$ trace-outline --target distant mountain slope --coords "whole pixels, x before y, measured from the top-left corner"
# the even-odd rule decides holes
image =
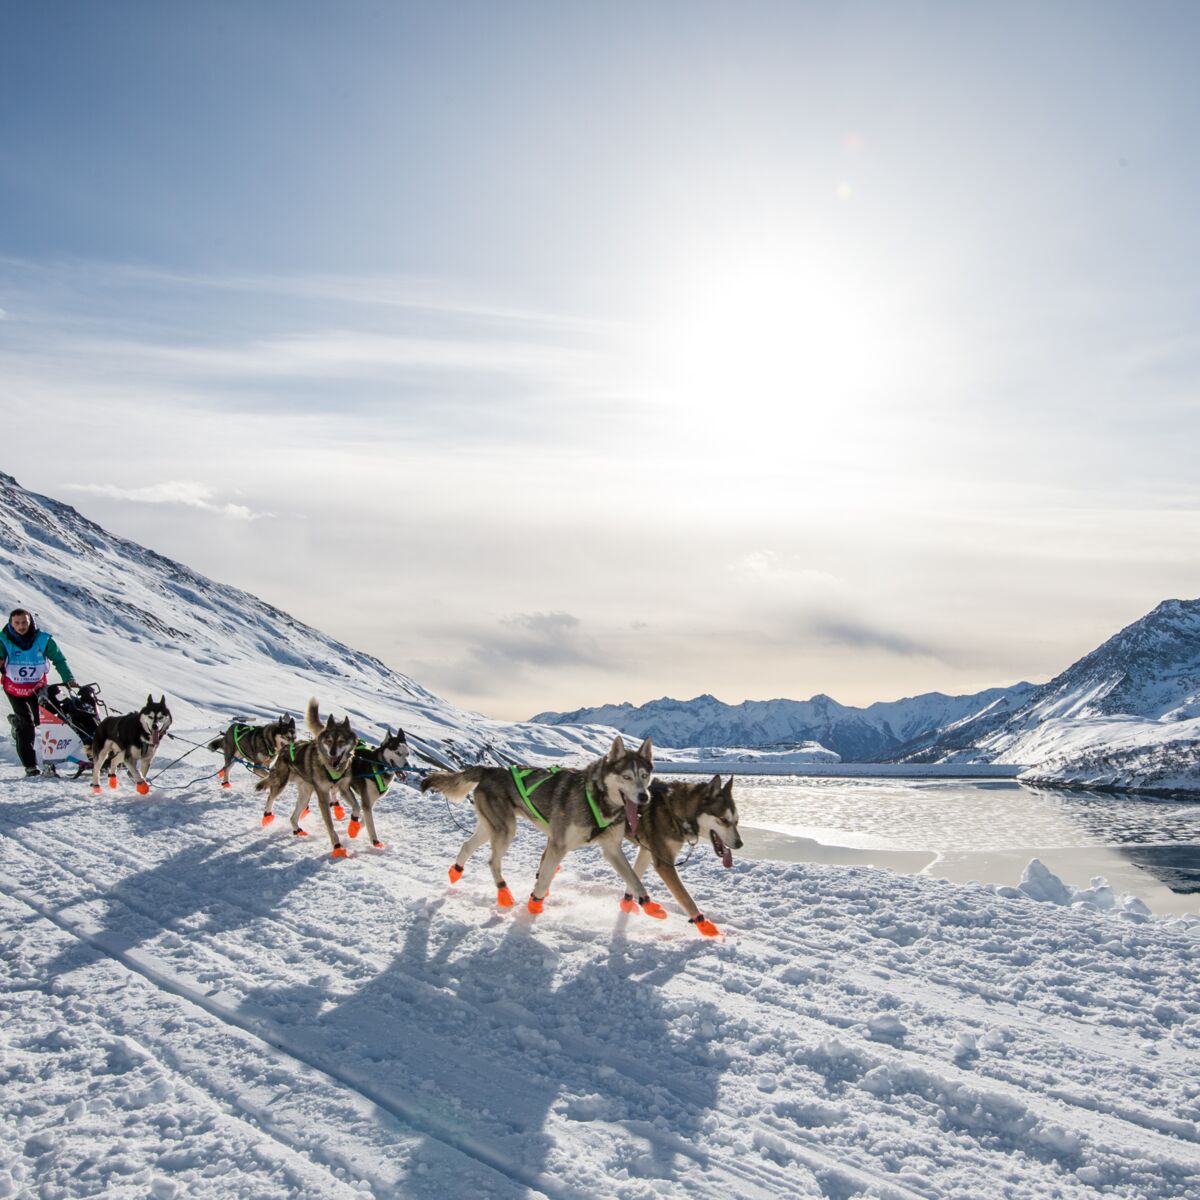
[[[1170,599],[1124,629],[1045,684],[1033,690],[1014,711],[992,710],[968,719],[902,749],[898,756],[906,761],[989,761],[1030,764],[1029,779],[1087,783],[1093,786],[1134,787],[1167,790],[1200,790],[1200,600]]]
[[[11,476],[0,473],[0,606],[26,606],[37,614],[39,625],[55,635],[80,682],[97,680],[115,712],[140,704],[148,691],[166,692],[179,729],[206,730],[234,718],[266,718],[281,711],[301,712],[310,694],[318,697],[324,711],[347,712],[361,734],[378,732],[385,724],[400,725],[449,761],[476,761],[494,752],[517,759],[591,757],[608,747],[604,732],[500,722],[462,711],[373,657],[336,641],[250,594],[210,580],[131,541],[112,535],[67,505],[23,489]]]
[[[665,697],[637,707],[627,703],[564,712],[544,712],[532,718],[535,722],[559,725],[596,723],[617,728],[632,736],[652,736],[659,745],[677,747],[731,746],[744,747],[787,746],[813,741],[851,762],[885,758],[893,750],[926,732],[938,729],[997,705],[1009,706],[1023,702],[1034,686],[1024,682],[1009,688],[995,688],[971,695],[955,697],[934,693],[857,708],[842,705],[826,695],[817,695],[806,701],[779,699],[728,705],[707,694],[685,702]]]

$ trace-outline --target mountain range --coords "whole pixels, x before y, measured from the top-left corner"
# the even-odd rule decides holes
[[[617,728],[634,737],[651,736],[658,745],[676,747],[732,746],[789,748],[810,742],[849,761],[889,760],[894,751],[940,729],[984,711],[1010,712],[1021,706],[1035,685],[1020,683],[1007,688],[995,688],[965,696],[949,696],[936,692],[859,708],[843,705],[823,693],[804,701],[781,699],[726,704],[707,694],[685,701],[665,697],[636,707],[627,703],[563,712],[542,712],[531,720],[556,725],[600,724]]]
[[[1175,793],[1200,790],[1200,600],[1168,599],[1043,685],[1024,683],[954,698],[936,693],[856,709],[820,694],[807,701],[775,700],[725,704],[706,694],[687,701],[664,698],[639,706],[621,704],[539,714],[532,720],[556,725],[600,722],[639,737],[649,735],[662,745],[788,747],[811,741],[849,761],[924,763],[996,763],[1025,765],[1024,780]]]

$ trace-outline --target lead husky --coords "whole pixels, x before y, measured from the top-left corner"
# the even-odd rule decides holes
[[[348,836],[352,839],[356,838],[361,828],[360,813],[364,818],[372,845],[380,850],[384,844],[378,840],[373,817],[374,804],[387,792],[395,774],[408,765],[408,745],[403,730],[393,734],[389,726],[382,741],[374,748],[359,743],[352,760],[348,785],[341,790],[347,794],[351,807],[351,817],[347,829]]]
[[[675,864],[683,844],[708,838],[726,868],[732,867],[732,851],[743,846],[738,830],[738,815],[732,792],[733,776],[723,787],[719,774],[706,783],[654,782],[650,789],[650,800],[634,831],[627,831],[626,836],[640,847],[633,869],[640,876],[650,861],[673,896],[689,915],[689,920],[704,936],[716,936],[720,931],[699,909],[680,879]],[[620,906],[628,911],[633,909],[633,896],[627,892]]]
[[[99,777],[101,770],[107,770],[109,786],[115,789],[117,785],[116,769],[123,763],[135,780],[137,793],[145,795],[150,791],[146,772],[155,755],[162,738],[170,727],[172,718],[163,696],[157,702],[150,694],[140,710],[122,715],[106,717],[100,722],[90,748],[93,770],[92,793],[100,793]]]
[[[648,785],[653,771],[651,738],[647,738],[636,752],[631,752],[619,735],[606,755],[583,769],[474,767],[455,773],[431,773],[421,782],[421,792],[436,789],[455,801],[474,793],[477,828],[463,844],[448,876],[457,884],[471,855],[485,842],[491,842],[490,862],[500,907],[511,907],[515,901],[503,877],[502,859],[516,832],[518,816],[546,831],[547,843],[527,908],[533,914],[540,913],[552,879],[566,853],[594,842],[650,916],[666,917],[665,909],[649,899],[642,882],[620,849],[627,821],[636,828],[639,809],[649,801]]]
[[[282,750],[295,742],[296,729],[294,716],[286,715],[264,726],[257,726],[238,723],[231,724],[224,734],[208,743],[208,750],[223,752],[224,764],[217,774],[222,780],[222,788],[231,788],[229,774],[231,765],[236,758],[244,759],[255,774],[265,778],[268,773],[266,769]]]
[[[322,819],[331,842],[333,858],[345,858],[347,854],[335,831],[331,811],[331,798],[341,791],[358,744],[358,738],[350,726],[348,717],[337,723],[331,714],[322,725],[316,699],[311,698],[306,709],[306,724],[313,740],[294,744],[276,758],[266,777],[256,785],[256,791],[268,792],[262,823],[265,827],[274,820],[273,805],[279,793],[292,781],[297,784],[297,799],[291,815],[292,833],[297,836],[308,836],[300,826],[299,821],[314,791],[317,796]]]

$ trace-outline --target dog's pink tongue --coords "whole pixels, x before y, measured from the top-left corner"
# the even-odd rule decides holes
[[[723,866],[726,868],[731,868],[733,864],[733,857],[731,849],[727,846],[724,849],[722,858]]]
[[[638,823],[639,811],[636,802],[626,798],[624,802],[626,816],[630,829],[630,833],[636,833]]]

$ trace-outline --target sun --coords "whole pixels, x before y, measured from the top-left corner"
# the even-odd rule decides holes
[[[888,397],[890,388],[913,379],[922,341],[898,300],[896,287],[879,272],[834,249],[779,239],[716,255],[709,249],[697,254],[649,325],[646,353],[655,390],[664,403],[703,417],[717,412],[785,434],[805,430],[822,434],[847,433],[867,420]]]

